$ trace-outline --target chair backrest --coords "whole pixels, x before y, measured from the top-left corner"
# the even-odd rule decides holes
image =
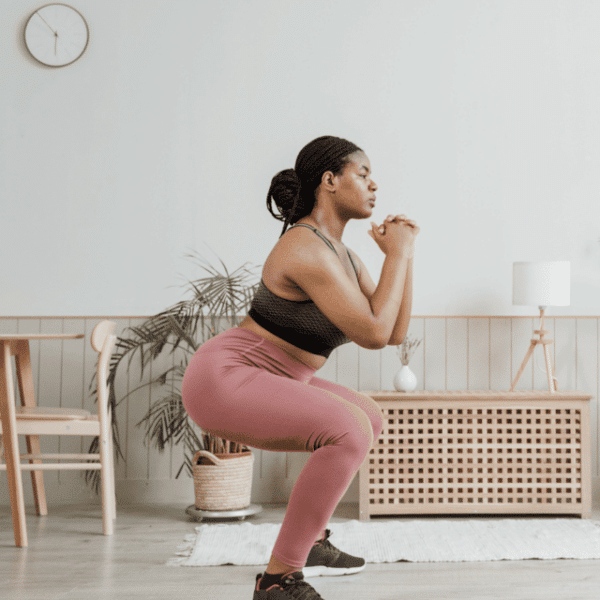
[[[94,329],[91,336],[91,343],[94,350],[99,353],[102,351],[106,337],[114,332],[116,325],[113,321],[104,320],[97,324]]]
[[[113,349],[117,338],[113,333],[117,324],[111,321],[105,320],[97,324],[92,333],[91,338],[91,344],[95,351],[99,353],[97,368],[97,383],[98,405],[99,414],[107,414],[108,410],[108,399],[109,395],[108,390],[107,380],[109,372],[109,364]]]

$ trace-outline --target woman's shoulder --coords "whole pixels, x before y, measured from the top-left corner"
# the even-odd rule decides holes
[[[312,228],[304,226],[300,225],[289,228],[278,240],[273,249],[272,253],[279,254],[289,261],[294,262],[298,260],[304,261],[309,260],[321,260],[325,257],[333,256],[335,258],[336,252],[332,245],[325,240]]]
[[[275,293],[293,300],[303,300],[307,297],[296,284],[294,275],[301,271],[309,270],[313,273],[331,263],[339,260],[334,252],[312,231],[306,227],[295,227],[284,233],[275,244],[263,266],[263,279],[268,287]]]

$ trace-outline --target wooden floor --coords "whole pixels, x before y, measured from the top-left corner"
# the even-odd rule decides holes
[[[40,518],[30,509],[27,516],[29,548],[15,548],[9,507],[0,507],[0,598],[39,600],[112,599],[251,600],[255,575],[262,567],[167,567],[166,562],[175,555],[176,548],[197,524],[184,514],[185,506],[119,506],[115,535],[103,537],[100,506],[72,505],[49,508],[51,515]],[[546,561],[532,560],[470,563],[401,563],[368,565],[365,571],[353,576],[309,579],[325,600],[502,600],[600,600],[600,560],[574,560]],[[266,505],[262,513],[251,518],[251,522],[282,522],[284,505]],[[339,505],[332,522],[358,518],[357,505]],[[592,518],[600,521],[600,510],[596,509]]]

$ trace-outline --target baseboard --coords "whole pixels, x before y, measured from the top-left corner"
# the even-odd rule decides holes
[[[119,505],[148,504],[191,504],[195,503],[193,479],[186,477],[173,480],[116,480],[116,487],[117,500]],[[64,475],[61,482],[55,477],[45,474],[45,487],[48,506],[86,502],[100,504],[101,497],[82,481],[76,480],[72,477],[65,481]],[[274,503],[287,503],[287,499],[275,499],[270,491],[255,487],[252,492],[252,502],[265,504]],[[354,481],[340,502],[347,504],[358,504],[358,482]],[[600,510],[600,477],[593,477],[592,482],[592,505],[594,510]],[[25,477],[24,493],[26,506],[33,506],[34,501],[30,481]],[[10,501],[7,484],[3,483],[0,487],[0,506],[9,507]],[[0,473],[0,482],[6,476]]]

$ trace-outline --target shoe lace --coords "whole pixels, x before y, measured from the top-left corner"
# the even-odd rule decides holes
[[[332,554],[332,559],[330,563],[331,564],[335,562],[341,554],[341,550],[335,547],[328,539],[332,534],[331,530],[326,530],[325,539],[320,542],[320,545],[330,553]]]
[[[341,551],[334,546],[333,545],[329,540],[324,540],[326,541],[321,542],[321,545],[329,551],[333,553],[336,559],[341,553]]]
[[[287,577],[282,579],[280,584],[290,597],[299,600],[323,600],[322,598],[311,585],[302,579],[299,579],[291,577]]]

